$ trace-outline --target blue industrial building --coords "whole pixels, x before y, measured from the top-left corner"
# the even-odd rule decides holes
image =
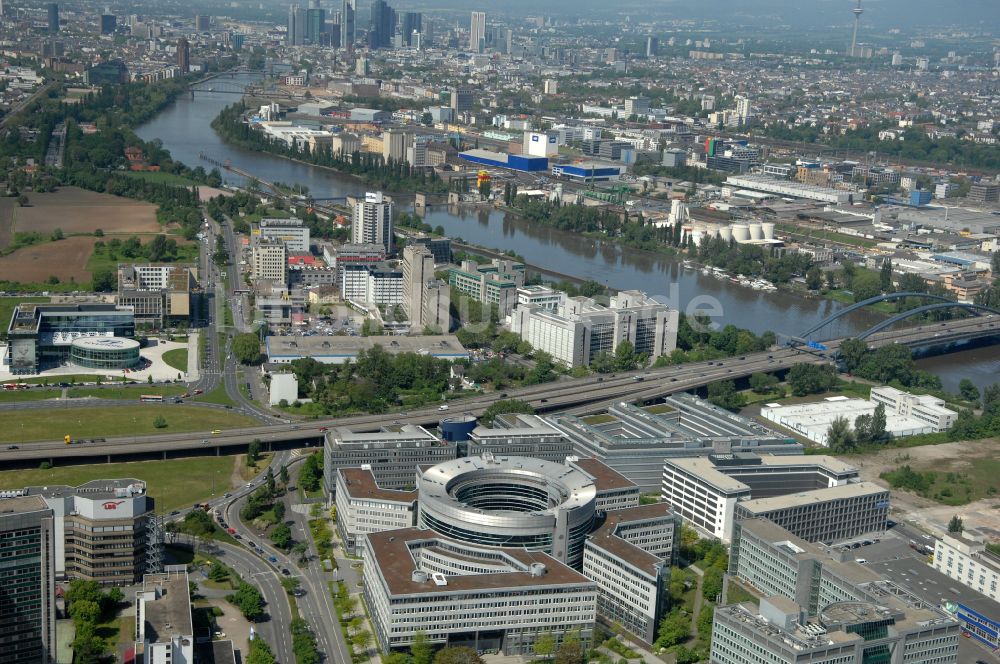
[[[548,170],[548,159],[544,157],[510,154],[478,149],[461,152],[459,156],[464,160],[481,165],[525,172],[542,172]]]
[[[551,174],[556,177],[564,177],[575,181],[586,182],[616,180],[620,178],[623,168],[617,165],[603,162],[579,162],[581,163],[553,165]]]

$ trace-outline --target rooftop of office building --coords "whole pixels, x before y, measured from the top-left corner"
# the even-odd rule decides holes
[[[451,592],[469,592],[510,589],[514,590],[566,584],[593,585],[592,581],[545,553],[528,551],[524,549],[482,547],[445,538],[430,529],[407,528],[366,535],[368,543],[374,553],[374,561],[382,573],[390,595],[412,595]],[[507,568],[503,572],[441,576],[422,573],[413,552],[429,546],[437,547],[464,560],[476,560],[493,565],[503,565]]]
[[[858,482],[780,496],[747,500],[739,503],[741,507],[755,514],[765,513],[777,510],[803,506],[832,500],[854,498],[869,495],[885,495],[888,503],[888,490],[872,482]]]
[[[130,497],[145,494],[146,486],[142,480],[131,478],[119,478],[117,479],[96,479],[78,486],[60,485],[30,486],[22,490],[28,495],[38,495],[51,498],[65,496],[80,496],[93,499],[106,499]]]
[[[174,636],[189,636],[193,635],[189,586],[187,573],[181,565],[179,571],[168,566],[168,571],[157,574],[148,574],[143,577],[143,592],[155,592],[155,599],[145,601],[142,608],[145,625],[145,636],[151,642],[162,642]]]
[[[417,498],[417,492],[400,490],[384,489],[379,486],[371,470],[367,468],[340,468],[336,471],[341,475],[343,485],[349,497],[356,499],[368,499],[398,502],[414,502]]]
[[[595,486],[598,492],[634,488],[638,486],[620,473],[611,468],[597,459],[569,457],[567,461],[574,466],[593,478]]]
[[[627,524],[666,517],[672,514],[672,508],[666,503],[656,503],[607,512],[604,523],[592,532],[588,539],[589,544],[598,547],[638,568],[651,571],[665,561],[661,558],[620,537],[617,533],[620,527]]]
[[[0,499],[0,517],[7,515],[33,512],[50,509],[41,497],[32,495],[16,495]]]
[[[779,469],[800,473],[810,471],[844,477],[856,476],[857,470],[852,466],[832,457],[819,455],[801,456],[785,456],[765,454],[747,454],[716,454],[705,457],[689,457],[667,458],[665,464],[691,475],[721,491],[734,492],[750,490],[751,486],[731,475],[746,475],[757,469],[769,472],[775,472]]]

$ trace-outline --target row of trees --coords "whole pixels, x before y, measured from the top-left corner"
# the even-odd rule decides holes
[[[654,365],[659,367],[728,357],[763,351],[776,344],[776,335],[769,331],[759,335],[731,324],[719,328],[704,315],[688,316],[682,312],[679,317],[677,343],[677,348],[668,356],[659,357]]]
[[[841,344],[839,354],[842,367],[848,372],[875,382],[886,383],[897,382],[906,387],[916,387],[934,390],[942,390],[940,379],[935,375],[916,369],[910,348],[901,344],[890,344],[870,351],[865,340],[849,339]]]
[[[69,615],[73,622],[75,631],[72,647],[75,664],[98,664],[106,658],[113,644],[109,643],[97,633],[97,625],[113,616],[121,602],[125,600],[123,591],[115,586],[104,593],[98,581],[77,579],[71,581],[65,595]]]

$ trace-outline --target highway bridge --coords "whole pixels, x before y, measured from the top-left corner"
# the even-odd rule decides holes
[[[25,443],[17,450],[0,450],[0,464],[6,467],[36,466],[40,461],[86,463],[223,454],[243,451],[252,440],[260,440],[269,450],[321,445],[327,431],[335,427],[347,427],[356,431],[374,431],[389,423],[434,425],[445,416],[465,414],[480,415],[496,400],[518,399],[528,402],[539,412],[557,411],[579,414],[600,411],[618,401],[652,402],[674,393],[695,390],[717,381],[745,378],[757,372],[780,373],[799,363],[831,363],[842,340],[825,341],[824,350],[795,347],[779,348],[743,356],[642,371],[592,376],[480,395],[450,402],[447,412],[434,406],[408,411],[289,423],[275,419],[274,424],[226,430],[221,433],[162,434],[108,439],[104,442],[67,445],[60,441]],[[871,348],[896,343],[915,347],[944,346],[977,338],[1000,337],[1000,316],[992,315],[940,322],[874,334],[867,339]]]

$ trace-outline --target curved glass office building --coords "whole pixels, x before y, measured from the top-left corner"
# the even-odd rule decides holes
[[[595,515],[597,490],[592,478],[569,466],[527,457],[496,457],[488,455],[458,459],[434,466],[421,475],[418,482],[419,524],[452,539],[495,547],[513,547],[542,551],[575,568],[580,568],[587,535],[592,528]]]
[[[134,367],[140,361],[140,345],[138,341],[131,339],[116,337],[84,337],[73,340],[71,344],[69,358],[72,363],[78,366],[90,368],[116,370]]]

